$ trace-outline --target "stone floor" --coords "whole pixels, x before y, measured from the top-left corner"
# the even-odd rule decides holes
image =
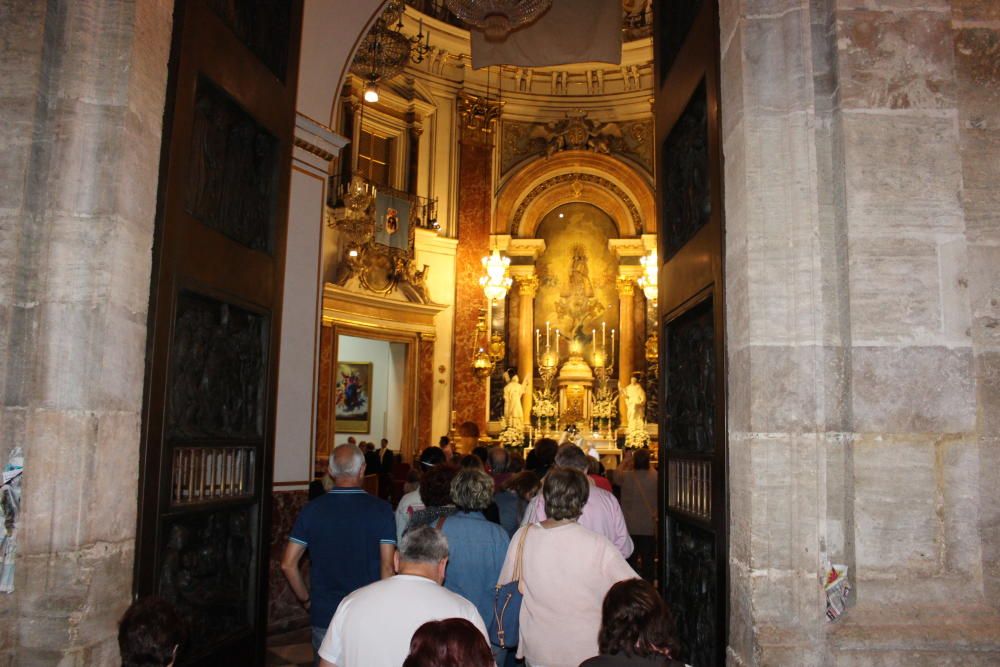
[[[267,651],[265,663],[266,667],[311,667],[313,656],[311,642],[311,629],[307,627],[296,630],[270,636],[267,641]]]

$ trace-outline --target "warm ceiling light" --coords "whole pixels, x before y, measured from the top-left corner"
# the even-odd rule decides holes
[[[658,296],[658,278],[659,266],[658,262],[657,251],[654,249],[646,256],[640,258],[640,262],[643,268],[643,275],[639,277],[637,282],[639,286],[648,300],[656,300]]]
[[[482,258],[482,263],[485,273],[480,279],[480,283],[488,300],[492,301],[504,298],[512,284],[512,279],[509,275],[509,268],[511,261],[509,257],[501,257],[498,249],[494,248],[491,254]]]
[[[379,100],[378,88],[374,82],[370,82],[365,85],[364,94],[364,100],[369,103],[377,103]]]

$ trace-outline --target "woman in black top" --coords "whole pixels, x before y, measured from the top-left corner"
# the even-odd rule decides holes
[[[666,604],[649,582],[641,579],[631,579],[619,582],[612,586],[606,595],[602,607],[602,620],[598,640],[600,655],[584,661],[579,667],[684,667],[684,663],[671,659],[678,649],[672,616]]]

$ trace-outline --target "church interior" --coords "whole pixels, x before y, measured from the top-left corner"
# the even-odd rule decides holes
[[[493,0],[53,0],[17,0],[1,8],[0,309],[0,465],[4,465],[0,600],[0,665],[117,665],[117,619],[136,596],[160,594],[183,609],[193,628],[185,664],[308,665],[308,616],[279,569],[290,529],[338,444],[388,441],[399,468],[365,478],[368,491],[397,500],[420,453],[446,436],[461,454],[496,445],[527,456],[540,437],[576,442],[608,471],[647,447],[658,470],[655,584],[674,611],[685,662],[696,667],[1000,665],[1000,353],[1000,5],[993,0],[556,0],[540,3]],[[544,14],[475,23],[450,8],[544,4]]]

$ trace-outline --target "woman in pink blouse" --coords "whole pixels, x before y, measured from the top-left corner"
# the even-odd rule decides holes
[[[548,519],[521,527],[512,538],[498,582],[504,585],[512,580],[518,555],[518,547],[524,537],[521,571],[520,590],[524,595],[520,615],[520,638],[517,656],[525,658],[529,667],[577,667],[584,660],[598,654],[598,633],[600,628],[602,601],[609,588],[617,582],[638,577],[614,545],[606,538],[576,523],[589,496],[590,486],[585,475],[578,471],[565,468],[553,468],[546,477],[542,489]]]

